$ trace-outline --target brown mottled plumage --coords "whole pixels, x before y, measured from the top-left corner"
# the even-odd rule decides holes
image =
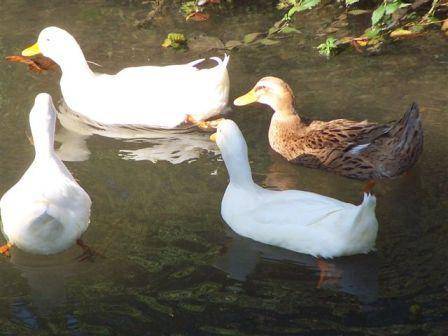
[[[243,105],[257,101],[271,106],[275,112],[271,120],[269,131],[269,140],[271,147],[289,161],[309,167],[324,169],[351,178],[363,180],[394,178],[411,168],[416,162],[422,151],[423,143],[423,131],[419,113],[418,106],[414,103],[404,115],[402,119],[384,124],[379,124],[366,121],[355,121],[340,119],[329,121],[313,121],[300,117],[296,112],[294,106],[294,96],[289,86],[279,78],[271,77],[265,77],[258,82],[254,88],[246,95],[235,100],[235,105]]]

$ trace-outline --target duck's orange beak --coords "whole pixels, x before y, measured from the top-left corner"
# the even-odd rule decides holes
[[[210,135],[210,140],[216,143],[217,135],[217,133],[212,133],[214,134]]]

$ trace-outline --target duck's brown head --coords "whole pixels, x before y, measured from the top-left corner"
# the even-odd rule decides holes
[[[234,104],[237,106],[241,106],[250,104],[254,102],[257,102],[268,105],[276,112],[288,114],[290,113],[294,113],[294,95],[289,85],[281,79],[276,77],[264,77],[256,83],[253,89],[246,94],[234,100]]]

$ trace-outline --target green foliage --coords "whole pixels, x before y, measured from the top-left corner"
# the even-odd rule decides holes
[[[322,1],[320,0],[281,0],[276,8],[283,9],[289,8],[283,19],[283,20],[288,21],[292,19],[292,18],[296,13],[311,9],[316,6]]]
[[[411,3],[405,2],[410,0],[381,0],[375,7],[373,11],[362,9],[353,9],[347,12],[347,14],[354,15],[361,15],[371,13],[371,26],[366,29],[365,33],[358,37],[343,37],[338,40],[332,37],[328,38],[325,43],[320,44],[317,48],[322,55],[329,56],[339,47],[353,45],[359,53],[365,51],[377,53],[380,49],[381,45],[389,39],[411,38],[416,36],[421,32],[429,25],[439,24],[446,10],[442,9],[441,1],[434,0],[430,3],[425,1],[414,3],[411,9]],[[322,0],[280,0],[277,6],[278,9],[287,10],[281,22],[280,27],[282,24],[287,26],[294,16],[300,12],[316,7]],[[360,0],[345,0],[341,2],[347,7],[356,7]],[[333,33],[339,29],[334,27],[332,31],[326,30],[327,33]],[[269,29],[278,33],[280,29],[274,27]],[[425,12],[420,9],[431,7]],[[438,9],[439,13],[437,18]]]
[[[178,33],[169,33],[163,43],[162,42],[162,47],[168,48],[169,47],[176,49],[185,49],[187,46],[187,41],[186,37],[182,34]]]
[[[182,4],[180,8],[185,17],[192,13],[196,11],[197,9],[196,1],[189,1],[182,3]]]
[[[337,39],[332,37],[328,37],[324,43],[320,44],[317,48],[320,54],[324,56],[329,57],[335,52],[338,46],[338,41]]]

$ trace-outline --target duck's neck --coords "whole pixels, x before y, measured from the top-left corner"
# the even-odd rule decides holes
[[[224,160],[229,174],[230,179],[230,183],[236,186],[246,187],[250,187],[254,185],[254,184],[247,154],[247,150],[244,152],[238,154],[240,155],[228,155],[224,151],[222,154]]]
[[[38,161],[45,160],[55,155],[54,146],[55,121],[52,119],[38,125],[32,125],[32,136],[35,149],[35,160]]]
[[[287,101],[282,101],[275,104],[270,105],[274,111],[276,116],[281,119],[295,119],[299,121],[302,120],[296,111],[293,101]]]
[[[88,77],[93,76],[93,73],[89,67],[81,48],[78,45],[77,48],[74,48],[68,57],[61,58],[57,63],[61,68],[63,76],[74,77]]]

